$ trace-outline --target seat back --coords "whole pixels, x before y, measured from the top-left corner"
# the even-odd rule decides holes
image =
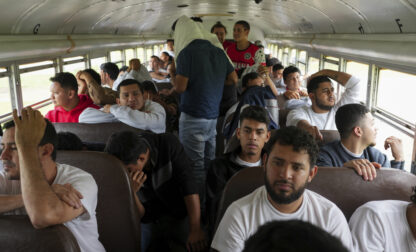
[[[79,252],[80,250],[76,239],[68,228],[61,224],[41,229],[35,229],[32,224],[28,216],[10,215],[6,216],[0,216],[0,251],[4,252],[13,251],[13,252],[20,251],[52,251],[75,252]]]
[[[409,201],[412,193],[412,187],[416,185],[416,176],[410,173],[400,170],[388,168],[383,168],[377,172],[377,177],[371,182],[366,182],[351,169],[347,168],[331,167],[319,167],[315,177],[307,188],[325,197],[337,205],[345,215],[348,221],[356,208],[369,201],[380,200],[398,200]],[[247,195],[264,184],[264,173],[262,167],[253,167],[243,169],[232,177],[228,182],[224,190],[219,206],[216,222],[217,227],[225,211],[230,204],[236,200]]]
[[[323,141],[318,142],[318,145],[321,146],[334,141],[339,140],[340,140],[340,136],[338,131],[336,130],[320,130],[321,133],[323,137]]]
[[[73,133],[79,137],[82,142],[93,143],[98,143],[105,144],[110,136],[114,133],[120,131],[129,130],[137,132],[142,132],[143,130],[135,128],[120,122],[115,122],[113,123],[100,123],[96,124],[78,123],[53,123],[54,126],[57,132],[69,132]]]
[[[57,156],[57,162],[74,166],[79,168],[91,174],[94,178],[98,187],[98,201],[96,211],[99,235],[99,239],[107,251],[140,251],[140,221],[128,175],[122,163],[114,157],[106,153],[87,151],[58,151]]]

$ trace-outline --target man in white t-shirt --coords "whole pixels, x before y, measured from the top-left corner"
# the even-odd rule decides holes
[[[134,79],[140,82],[141,83],[147,80],[152,82],[152,78],[149,73],[145,66],[143,66],[138,58],[134,58],[129,61],[129,66],[126,72],[120,74],[114,82],[112,88],[115,91],[117,91],[117,87],[123,80],[128,79]]]
[[[5,131],[1,144],[2,152],[0,156],[5,169],[0,174],[0,213],[9,214],[27,214],[34,227],[38,229],[58,224],[64,224],[74,235],[82,251],[106,251],[98,239],[98,231],[95,210],[97,203],[97,195],[98,189],[93,177],[89,174],[77,168],[55,162],[57,138],[56,132],[52,124],[43,118],[39,111],[34,111],[30,107],[22,110],[22,115],[19,119],[16,109],[12,112],[14,120],[4,124]]]
[[[335,204],[316,193],[305,189],[308,183],[312,181],[318,169],[315,164],[318,153],[318,147],[312,136],[305,131],[295,127],[288,127],[276,131],[275,135],[270,139],[262,159],[265,173],[265,186],[260,187],[250,194],[236,201],[229,206],[224,215],[215,234],[211,247],[216,250],[223,252],[232,251],[241,251],[244,246],[244,242],[262,225],[273,220],[285,220],[296,219],[306,221],[319,227],[340,239],[346,247],[352,249],[352,239],[347,222],[342,212]]]
[[[355,251],[378,252],[394,252],[398,251],[403,252],[411,252],[416,251],[416,186],[415,193],[411,198],[411,203],[405,201],[389,200],[368,202],[357,209],[352,216],[349,222],[353,239]]]
[[[209,221],[211,228],[214,223],[220,197],[221,198],[222,192],[228,180],[237,172],[247,167],[252,167],[261,166],[261,156],[264,145],[270,139],[270,131],[267,129],[270,121],[268,114],[265,108],[258,106],[249,106],[244,109],[240,115],[240,125],[236,130],[236,136],[239,142],[238,148],[227,153],[222,156],[215,159],[210,163],[207,173],[207,207],[209,215]]]
[[[335,119],[335,113],[340,106],[351,103],[358,103],[359,91],[360,93],[359,79],[346,73],[325,69],[313,74],[308,81],[307,89],[309,97],[312,103],[311,106],[302,107],[291,111],[288,115],[286,125],[289,126],[296,126],[304,129],[314,136],[317,140],[322,140],[322,135],[319,130],[336,130]],[[336,100],[333,87],[330,79],[333,79],[345,87],[345,90],[338,102]]]
[[[101,109],[86,109],[79,115],[79,123],[99,123],[122,122],[132,127],[140,129],[153,131],[155,133],[164,133],[166,128],[165,122],[166,118],[166,113],[163,107],[158,103],[148,100],[144,100],[143,93],[143,85],[136,80],[132,79],[126,79],[119,84],[118,88],[119,94],[119,98],[116,99],[117,104],[107,104]]]

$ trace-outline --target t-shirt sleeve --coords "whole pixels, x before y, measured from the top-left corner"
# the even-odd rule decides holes
[[[264,51],[263,49],[258,49],[255,54],[254,60],[255,58],[255,64],[260,64],[264,66],[266,65],[266,63]]]
[[[246,238],[243,231],[242,226],[242,222],[244,218],[239,210],[239,208],[236,204],[232,204],[226,211],[222,219],[214,236],[211,246],[212,248],[222,252],[239,252],[243,250]]]
[[[331,216],[329,216],[329,220],[331,220],[331,225],[327,231],[331,234],[339,238],[343,244],[343,245],[349,249],[349,251],[353,251],[353,243],[350,229],[349,228],[348,224],[344,215],[339,208],[335,207],[332,211]]]
[[[345,90],[340,99],[334,107],[336,111],[339,107],[340,107],[346,104],[355,103],[357,103],[359,98],[360,88],[360,79],[352,75],[345,85]]]
[[[404,169],[404,162],[406,161],[399,161],[391,160],[390,162],[391,168],[394,168],[402,170]]]
[[[187,53],[186,48],[185,49],[181,51],[176,60],[176,74],[183,75],[181,76],[187,77],[191,76],[191,62],[190,55]]]
[[[287,116],[286,126],[297,126],[298,122],[302,120],[306,120],[309,121],[303,108],[299,108],[290,111]]]
[[[380,252],[384,251],[384,244],[385,240],[383,228],[378,215],[370,209],[366,207],[359,207],[354,213],[350,219],[349,224],[351,231],[354,247],[355,251],[369,251]]]

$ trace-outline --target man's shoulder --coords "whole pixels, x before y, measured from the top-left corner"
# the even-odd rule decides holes
[[[403,211],[409,204],[409,202],[396,200],[381,200],[377,201],[371,201],[364,204],[358,208],[357,209],[354,213],[355,214],[368,215],[387,215],[392,214]]]
[[[77,167],[71,165],[65,164],[56,163],[57,167],[57,176],[54,182],[54,183],[58,184],[69,183],[71,184],[75,182],[91,183],[92,181],[95,185],[95,180],[91,174]]]
[[[328,199],[321,195],[317,193],[310,190],[306,189],[304,193],[308,198],[308,205],[305,207],[310,210],[316,212],[316,211],[320,211],[326,214],[333,213],[344,216],[342,212],[337,205]]]
[[[327,152],[334,152],[332,151],[336,150],[340,149],[341,145],[340,147],[340,140],[336,140],[331,142],[330,142],[320,147],[320,152],[326,151]]]
[[[261,186],[249,194],[233,202],[230,206],[230,210],[235,211],[240,211],[245,213],[249,213],[252,211],[247,211],[247,209],[256,208],[259,203],[263,201],[261,200],[265,197],[266,191],[265,186]]]

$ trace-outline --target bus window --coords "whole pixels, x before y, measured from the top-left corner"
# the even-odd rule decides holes
[[[120,69],[123,65],[122,57],[121,52],[122,51],[118,50],[116,51],[112,51],[110,52],[110,56],[111,62],[115,63]]]
[[[69,72],[75,75],[78,71],[83,70],[86,68],[85,62],[83,57],[81,55],[80,57],[64,58],[63,61],[64,62],[63,69],[64,72]]]
[[[307,75],[311,75],[319,71],[319,67],[320,61],[318,58],[313,57],[309,57],[308,62],[308,71]]]
[[[26,69],[31,68],[44,66],[49,65],[53,65],[53,61],[42,61],[40,62],[30,63],[19,65],[19,69]]]
[[[292,49],[290,52],[290,57],[289,64],[294,65],[296,65],[297,54],[297,50],[296,49]]]
[[[162,51],[164,50],[160,50],[159,46],[158,45],[154,45],[153,47],[153,51],[155,55],[159,55],[161,51]],[[150,60],[150,57],[147,58]]]
[[[151,48],[146,48],[146,62],[150,61],[151,56],[154,55],[153,52],[152,48],[150,47]],[[160,54],[157,54],[157,56],[160,56]]]
[[[134,55],[134,49],[127,49],[125,50],[126,60],[126,65],[128,65],[130,60],[134,58],[135,58]]]
[[[416,75],[409,74],[391,70],[389,69],[380,69],[379,73],[377,97],[376,106],[397,116],[414,125],[416,122],[416,113],[413,112],[413,110],[416,106],[416,100],[414,97],[415,91]]]
[[[288,66],[289,61],[288,63],[289,58],[288,60],[289,54],[288,56],[289,52],[289,48],[285,48],[283,52],[282,64],[285,66]]]
[[[346,73],[348,73],[357,77],[360,79],[361,88],[359,100],[364,103],[366,102],[367,89],[369,65],[352,61],[347,61],[346,68]]]
[[[8,113],[12,112],[12,109],[9,85],[9,77],[5,76],[1,77],[1,74],[0,77],[0,116],[5,114]],[[4,68],[0,68],[0,73],[8,71]]]
[[[278,58],[281,62],[283,58],[283,49],[280,47],[278,51]]]
[[[50,98],[50,89],[51,83],[49,79],[55,75],[55,70],[53,66],[39,70],[30,71],[20,74],[23,102],[23,106],[28,106],[36,103],[43,100]]]
[[[324,62],[324,69],[328,69],[336,71],[340,71],[338,70],[338,66],[339,65],[328,62]]]
[[[306,51],[300,51],[299,54],[298,63],[297,61],[297,66],[301,72],[302,75],[305,75],[306,73]],[[306,82],[305,85],[306,87]]]
[[[101,64],[102,64],[106,62],[106,58],[104,57],[98,57],[100,58],[95,58],[91,59],[91,68],[95,70],[98,73],[100,73],[100,68]]]
[[[138,47],[140,48],[137,48],[137,58],[140,60],[142,64],[145,63],[144,50],[142,47]]]
[[[276,44],[274,44],[272,53],[273,57],[278,57],[278,45]]]
[[[405,170],[410,171],[410,166],[412,158],[413,144],[413,138],[401,131],[392,126],[391,123],[386,123],[385,121],[375,117],[375,123],[378,130],[376,138],[376,148],[386,154],[389,160],[393,160],[393,157],[391,153],[391,149],[385,150],[384,147],[384,143],[385,139],[391,136],[394,136],[402,140],[402,144],[403,148],[405,163]]]

